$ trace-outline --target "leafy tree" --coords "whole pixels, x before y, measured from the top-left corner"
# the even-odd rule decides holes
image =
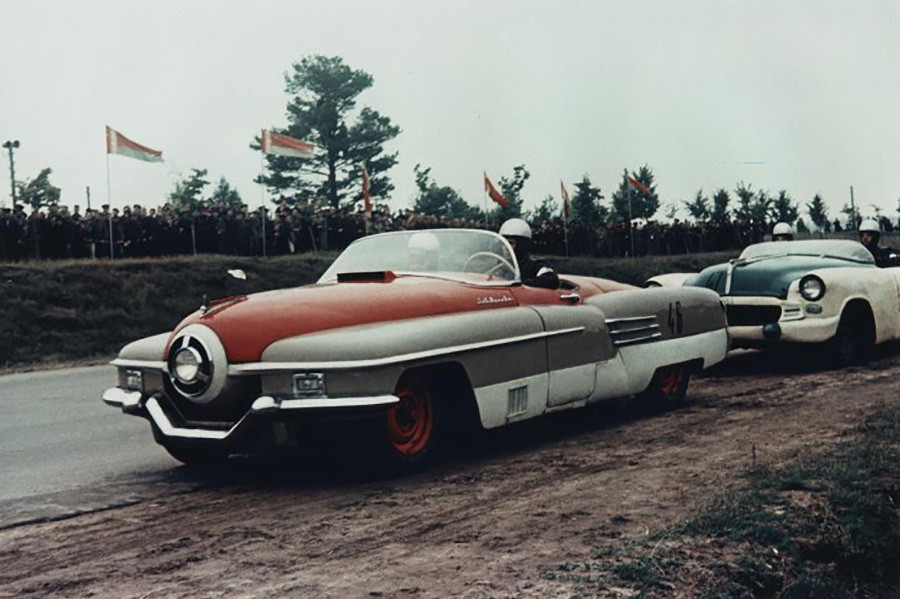
[[[792,225],[797,219],[799,215],[799,206],[788,194],[785,190],[780,190],[778,195],[772,202],[769,211],[771,218],[774,222],[784,222]]]
[[[739,204],[735,212],[735,217],[742,220],[751,220],[753,212],[753,200],[756,194],[752,189],[752,185],[739,182],[735,189],[735,193],[738,199]]]
[[[709,199],[703,196],[702,189],[701,189],[696,192],[694,200],[690,202],[684,202],[690,216],[697,221],[704,221],[709,219],[711,213],[709,205]]]
[[[755,198],[752,204],[750,213],[752,221],[759,223],[766,223],[772,209],[773,198],[769,197],[768,192],[764,190],[761,190],[755,194]]]
[[[509,218],[521,217],[523,200],[521,193],[522,189],[530,174],[524,165],[514,166],[512,178],[501,177],[498,183],[499,190],[508,203],[508,207],[497,206],[492,213],[492,217],[501,222]]]
[[[647,165],[643,165],[637,172],[632,172],[630,176],[650,190],[649,194],[632,187],[628,181],[629,175],[627,167],[624,171],[619,187],[614,193],[612,199],[612,214],[615,219],[621,221],[628,221],[630,217],[634,219],[641,218],[649,219],[656,213],[660,204],[658,196],[656,192],[652,170]]]
[[[231,187],[224,177],[221,177],[217,185],[210,198],[211,202],[216,205],[222,203],[229,208],[241,208],[244,204],[237,190]]]
[[[37,210],[43,207],[48,207],[58,205],[61,193],[60,188],[53,186],[48,179],[53,170],[49,167],[41,170],[36,178],[22,182],[16,182],[18,200],[31,207],[32,210]]]
[[[815,226],[821,230],[826,230],[826,226],[830,225],[827,208],[822,198],[819,194],[816,194],[810,203],[806,205],[807,211],[811,220]]]
[[[710,216],[712,220],[721,222],[727,220],[729,217],[729,213],[728,206],[730,202],[730,197],[727,190],[723,188],[719,188],[712,197],[713,206]]]
[[[415,200],[413,210],[417,213],[450,218],[461,218],[473,216],[473,207],[463,200],[457,191],[448,186],[439,187],[430,177],[431,168],[422,168],[420,164],[415,164],[414,169],[418,194]]]
[[[841,214],[843,214],[845,218],[844,222],[845,226],[848,230],[856,230],[861,222],[861,218],[858,213],[858,211],[854,209],[854,207],[848,204],[844,204],[841,209]]]
[[[205,178],[208,173],[208,169],[201,169],[193,168],[191,176],[187,179],[181,179],[176,181],[174,189],[169,195],[169,201],[176,210],[192,212],[201,207],[204,203],[202,196],[203,190],[210,183]]]
[[[664,215],[667,219],[672,220],[676,218],[678,211],[678,206],[676,202],[672,202],[664,205]]]
[[[571,205],[573,217],[585,225],[590,226],[595,226],[607,220],[609,216],[609,211],[607,207],[601,204],[601,200],[604,198],[599,187],[593,187],[587,174],[585,174],[580,182],[575,184],[575,192],[571,200]]]
[[[288,126],[278,132],[313,144],[318,148],[312,157],[266,156],[268,173],[257,179],[274,192],[303,201],[325,198],[333,208],[362,201],[362,165],[366,165],[369,174],[370,194],[373,198],[386,198],[395,187],[385,173],[397,163],[397,153],[385,153],[383,146],[401,132],[388,118],[367,106],[357,110],[357,97],[374,83],[372,76],[360,70],[355,70],[345,64],[341,57],[307,56],[292,66],[292,71],[286,74],[286,92],[292,96],[287,106]]]
[[[561,216],[561,211],[555,198],[551,195],[547,195],[537,209],[534,215],[534,222],[539,223],[545,220],[549,221],[556,217]]]

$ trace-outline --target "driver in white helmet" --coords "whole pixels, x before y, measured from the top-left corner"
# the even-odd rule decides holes
[[[501,227],[499,233],[509,242],[513,249],[519,266],[522,283],[526,285],[554,289],[559,287],[559,278],[555,271],[546,263],[540,260],[535,260],[530,257],[530,248],[532,235],[530,227],[522,218],[512,218],[504,222]]]
[[[861,222],[858,230],[860,241],[873,256],[875,260],[876,265],[880,267],[900,266],[900,257],[893,248],[879,247],[879,243],[881,232],[878,222],[873,219],[866,219]]]
[[[411,235],[407,242],[408,264],[409,270],[415,272],[434,272],[438,270],[438,266],[440,249],[440,242],[435,234],[428,231],[420,231]]]
[[[794,231],[791,225],[785,222],[778,222],[774,227],[772,233],[772,241],[792,241],[794,238]]]

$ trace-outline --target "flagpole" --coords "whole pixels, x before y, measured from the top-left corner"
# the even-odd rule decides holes
[[[108,224],[109,234],[110,260],[114,260],[113,230],[112,213],[111,185],[110,172],[110,156],[109,151],[107,151],[106,158],[107,191],[107,197],[109,220]]]
[[[487,181],[487,176],[485,171],[483,174],[483,201],[484,223],[484,227],[486,230],[489,229],[488,224],[488,211],[487,207],[488,205],[487,200],[488,196]]]
[[[628,195],[629,228],[628,226],[630,242],[631,258],[634,258],[634,239],[632,209],[632,197],[631,184],[628,182],[626,182],[626,187]]]
[[[266,248],[265,205],[265,187],[262,179],[264,172],[265,154],[262,154],[260,161],[261,165],[260,172],[260,187],[261,197],[260,212],[262,239],[262,256],[266,258]]]

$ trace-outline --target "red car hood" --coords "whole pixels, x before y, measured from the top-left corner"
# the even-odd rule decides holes
[[[214,330],[223,342],[229,362],[245,362],[258,361],[263,351],[273,342],[289,337],[331,329],[380,322],[468,311],[508,307],[518,305],[509,288],[476,286],[458,282],[422,277],[399,277],[389,282],[351,282],[317,285],[259,293],[212,305],[206,314],[199,311],[189,316],[176,328],[176,332],[187,325],[197,323],[205,325]]]

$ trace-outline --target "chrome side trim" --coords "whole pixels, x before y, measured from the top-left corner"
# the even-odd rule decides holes
[[[167,371],[166,363],[162,361],[132,360],[128,359],[115,359],[110,362],[110,364],[117,367],[130,368],[141,368],[145,369]]]
[[[652,315],[647,316],[631,317],[616,318],[606,319],[605,322],[607,325],[621,323],[628,323],[640,321],[653,320],[655,321],[656,317]]]
[[[323,409],[328,408],[345,408],[387,406],[399,403],[399,397],[392,395],[383,396],[334,398],[294,399],[285,399],[279,400],[269,396],[262,396],[254,401],[251,409],[254,413],[284,410]]]
[[[662,337],[662,333],[655,333],[650,335],[641,337],[614,341],[614,344],[619,347],[645,342]]]
[[[323,362],[260,362],[231,365],[228,369],[228,374],[234,376],[243,376],[266,372],[304,370],[331,370],[368,368],[377,367],[410,361],[437,357],[456,353],[481,349],[568,334],[583,332],[586,327],[582,326],[552,331],[547,331],[514,337],[447,347],[373,359]]]

